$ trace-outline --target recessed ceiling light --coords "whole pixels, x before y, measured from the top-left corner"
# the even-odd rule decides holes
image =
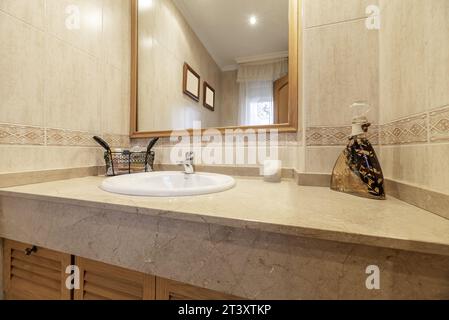
[[[254,15],[250,17],[249,20],[249,24],[252,25],[256,25],[258,21],[256,15],[255,17]]]

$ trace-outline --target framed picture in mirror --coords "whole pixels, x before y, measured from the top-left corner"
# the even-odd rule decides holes
[[[192,68],[186,63],[184,64],[183,85],[183,91],[185,95],[189,96],[189,97],[197,102],[199,102],[200,98],[200,85],[201,79],[199,74]]]
[[[203,106],[208,109],[212,111],[215,111],[215,89],[212,87],[206,82],[204,82],[204,87],[203,102]]]

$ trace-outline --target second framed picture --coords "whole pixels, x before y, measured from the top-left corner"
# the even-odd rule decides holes
[[[215,89],[206,82],[204,82],[203,102],[203,106],[208,109],[212,111],[215,111]]]

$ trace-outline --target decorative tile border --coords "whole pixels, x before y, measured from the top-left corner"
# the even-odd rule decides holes
[[[95,142],[92,138],[92,134],[85,132],[67,130],[55,129],[46,129],[47,137],[46,141],[47,145],[52,146],[73,146],[92,147],[97,146]]]
[[[311,127],[307,128],[306,135],[306,140],[307,146],[343,146],[347,145],[352,129],[350,126],[346,126],[342,127]],[[377,145],[379,142],[379,126],[373,124],[370,128],[367,134],[368,139],[370,140],[373,145]]]
[[[24,145],[57,146],[88,147],[99,147],[92,138],[94,134],[87,132],[59,129],[47,128],[9,124],[0,124],[0,145]],[[103,137],[112,147],[129,148],[130,144],[130,140],[128,135],[124,135],[104,134]]]
[[[109,134],[105,134],[103,138],[111,147],[122,148],[130,148],[131,144],[131,143],[130,139],[128,135],[119,135]]]
[[[306,131],[306,142],[307,146],[336,146],[345,145],[348,143],[348,139],[351,133],[351,127],[309,127]]]
[[[407,144],[426,143],[428,140],[428,118],[427,114],[428,113],[410,117],[383,125],[382,126],[380,134],[380,141],[382,145],[402,145]]]
[[[21,126],[6,124],[0,124],[0,144],[5,144],[28,145],[45,145],[45,131],[43,128],[28,126]]]
[[[430,138],[430,142],[438,142],[449,141],[449,106],[439,110],[431,112],[429,116]]]

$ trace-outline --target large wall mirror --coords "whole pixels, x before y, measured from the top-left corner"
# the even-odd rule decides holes
[[[131,134],[132,138],[160,136],[169,136],[173,131],[190,130],[200,122],[203,129],[216,128],[223,130],[230,128],[278,129],[282,132],[294,132],[298,130],[298,68],[300,25],[300,0],[132,0],[132,55]]]

